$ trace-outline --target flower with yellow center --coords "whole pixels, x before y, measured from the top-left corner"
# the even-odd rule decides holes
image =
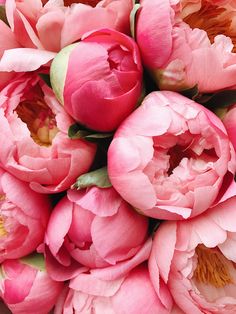
[[[236,19],[236,10],[230,10],[230,7],[224,6],[220,6],[216,5],[213,1],[201,0],[203,1],[199,1],[198,5],[193,7],[195,8],[193,12],[188,13],[189,7],[187,5],[189,1],[184,1],[186,6],[183,9],[181,14],[183,17],[183,21],[187,23],[192,29],[196,28],[204,30],[206,32],[211,43],[214,43],[214,40],[217,35],[224,35],[231,38],[233,45],[234,45],[233,52],[236,52],[236,32],[235,23],[234,19]]]
[[[41,146],[51,146],[52,141],[58,132],[58,129],[56,123],[55,116],[50,108],[46,104],[44,100],[37,97],[37,98],[33,99],[25,100],[20,103],[15,110],[21,120],[26,123],[29,130],[32,138],[34,142]]]
[[[197,87],[200,93],[213,93],[225,89],[235,89],[236,83],[235,79],[236,75],[236,8],[235,1],[229,0],[179,0],[175,1],[155,0],[144,0],[140,2],[142,7],[137,18],[137,30],[136,28],[137,39],[144,63],[151,73],[158,85],[159,89],[164,90],[180,91]]]
[[[185,313],[190,313],[199,314],[203,313],[232,314],[236,313],[236,214],[236,195],[226,200],[209,209],[203,214],[191,219],[183,221],[168,221],[161,224],[156,232],[153,243],[152,250],[149,260],[150,275],[159,297],[162,298],[165,293],[161,280],[163,280],[168,287],[176,305]],[[204,202],[204,192],[200,196]]]
[[[193,277],[197,282],[213,286],[217,288],[225,287],[226,285],[234,283],[230,273],[228,267],[228,262],[227,260],[218,249],[211,249],[207,248],[203,245],[199,245],[196,249],[197,259],[197,266],[194,272],[194,276]]]

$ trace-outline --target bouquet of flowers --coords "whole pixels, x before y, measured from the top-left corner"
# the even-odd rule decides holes
[[[236,314],[236,154],[236,0],[230,0],[47,0],[0,0],[0,300],[0,313],[27,314],[202,314]]]

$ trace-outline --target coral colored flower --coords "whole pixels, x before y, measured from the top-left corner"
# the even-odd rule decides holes
[[[103,189],[94,187],[86,191],[87,190],[76,191],[70,190],[67,196],[62,199],[56,206],[53,211],[50,218],[46,234],[46,243],[50,251],[46,256],[48,263],[48,270],[53,279],[64,280],[75,275],[76,271],[81,272],[80,267],[83,265],[93,273],[97,273],[104,277],[108,276],[115,279],[122,276],[138,264],[148,258],[151,242],[147,241],[148,222],[147,218],[138,214],[123,200],[119,196],[113,188]],[[58,277],[58,269],[61,268],[61,277]]]
[[[0,157],[0,162],[1,166],[18,178],[24,181],[30,182],[30,187],[38,192],[47,193],[59,192],[67,189],[73,184],[77,177],[83,173],[87,172],[93,160],[96,149],[96,145],[80,140],[72,140],[68,138],[67,132],[70,125],[74,123],[57,101],[53,93],[38,76],[24,76],[12,82],[3,89],[0,94],[0,144],[1,148]]]
[[[6,259],[19,258],[32,252],[43,242],[49,216],[49,211],[51,208],[49,200],[46,196],[36,193],[29,188],[28,184],[17,179],[8,173],[0,169],[0,263]]]
[[[236,12],[235,1],[185,0],[141,0],[141,8],[137,23],[137,41],[140,48],[143,60],[146,65],[151,71],[161,89],[180,90],[191,88],[197,84],[200,92],[211,92],[235,86],[236,66],[236,33],[234,25],[236,21]]]
[[[207,313],[232,314],[236,312],[236,253],[235,249],[236,233],[236,197],[233,197],[220,204],[199,216],[187,221],[171,222],[166,222],[161,225],[157,231],[155,236],[149,263],[150,276],[157,292],[161,299],[162,292],[158,285],[160,277],[167,285],[177,305],[182,309],[184,313],[191,313],[196,314]]]
[[[52,280],[38,262],[42,258],[37,256],[30,259],[16,260],[7,260],[1,264],[1,273],[2,275],[0,279],[0,294],[4,301],[13,314],[33,313],[36,314],[48,314],[53,307],[57,300],[58,296],[63,288],[63,284]]]
[[[67,112],[76,120],[91,129],[102,131],[110,131],[115,129],[134,109],[141,94],[142,80],[142,67],[138,49],[136,44],[133,39],[119,32],[109,29],[102,29],[85,35],[80,42],[65,48],[59,53],[52,63],[51,72],[51,80],[54,91]]]
[[[146,265],[140,265],[134,269],[126,276],[119,279],[110,281],[100,280],[94,276],[82,274],[72,280],[69,285],[71,288],[64,291],[59,298],[54,311],[55,314],[84,313],[91,313],[102,314],[106,313],[113,314],[135,314],[139,313],[144,314],[166,314],[170,313],[160,302],[151,283]],[[168,305],[171,309],[172,302],[168,290],[166,289],[163,295],[165,298]]]
[[[107,0],[101,1],[94,7],[81,3],[74,3],[70,6],[64,6],[63,0],[50,0],[43,6],[42,0],[27,1],[29,0],[7,0],[6,5],[6,12],[9,24],[14,35],[19,44],[19,48],[15,49],[6,50],[0,64],[0,71],[14,71],[18,72],[31,71],[38,69],[41,65],[46,64],[55,57],[55,52],[59,51],[64,47],[76,41],[79,41],[84,33],[100,28],[107,27],[115,29],[129,34],[129,17],[133,4],[133,0]],[[70,5],[72,1],[65,1],[65,5]]]
[[[235,172],[236,164],[235,153],[222,123],[219,118],[202,106],[183,96],[173,92],[165,91],[161,92],[154,92],[147,96],[140,107],[134,112],[120,125],[108,150],[108,173],[113,186],[124,199],[144,214],[155,218],[166,219],[179,219],[193,217],[205,211],[222,197],[230,185],[234,185],[233,176]],[[233,194],[236,192],[230,189]]]

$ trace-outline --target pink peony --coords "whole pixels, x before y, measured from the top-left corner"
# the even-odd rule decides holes
[[[73,45],[67,47],[62,50],[53,61],[51,69],[51,80],[54,91],[61,103],[64,104],[65,109],[73,118],[89,128],[101,131],[110,131],[115,129],[134,109],[141,94],[142,80],[142,67],[138,49],[136,43],[129,37],[116,31],[109,29],[102,29],[88,34],[82,37],[82,41]]]
[[[0,168],[0,263],[7,259],[19,258],[34,251],[37,247],[37,246],[43,242],[44,236],[49,216],[50,204],[49,200],[45,195],[41,195],[31,190],[27,184],[17,179],[8,173],[7,173]]]
[[[161,89],[180,90],[191,88],[198,85],[200,92],[211,92],[235,86],[236,66],[236,34],[235,30],[236,12],[235,1],[195,0],[142,0],[140,13],[137,22],[137,41],[140,48],[143,60],[145,64],[151,71]]]
[[[233,176],[235,172],[236,164],[235,153],[222,123],[214,114],[200,105],[185,97],[173,92],[165,91],[161,92],[153,92],[145,98],[141,106],[126,119],[117,130],[108,151],[108,171],[110,179],[114,187],[125,200],[144,214],[155,218],[166,219],[179,219],[192,217],[201,213],[220,200],[230,185],[230,193],[235,194]]]
[[[119,279],[110,281],[100,280],[93,276],[82,274],[72,280],[69,285],[70,289],[65,290],[59,298],[54,311],[55,314],[87,313],[106,314],[135,314],[139,313],[144,314],[166,314],[170,313],[160,302],[151,283],[146,265],[140,265],[134,269],[127,275]],[[167,289],[166,289],[163,296],[171,309],[172,302],[171,298]]]
[[[129,33],[129,15],[133,5],[133,0],[107,0],[101,1],[94,7],[80,3],[74,3],[69,7],[64,6],[63,0],[50,0],[43,6],[42,0],[27,1],[29,0],[6,0],[6,12],[9,24],[16,39],[19,43],[19,47],[15,49],[6,50],[0,64],[1,71],[14,71],[18,72],[31,71],[38,69],[41,65],[46,64],[55,57],[55,52],[59,51],[64,47],[76,41],[80,40],[83,34],[89,31],[103,27],[107,27],[116,29],[122,32]],[[74,1],[65,1],[66,6]]]
[[[94,187],[87,190],[75,191],[69,190],[68,195],[61,200],[56,206],[53,211],[50,218],[46,234],[46,243],[50,251],[46,252],[46,257],[48,262],[47,267],[51,276],[57,280],[64,280],[74,276],[79,272],[84,271],[81,267],[82,265],[89,269],[91,273],[106,279],[107,278],[115,279],[125,274],[138,264],[144,261],[149,256],[151,243],[147,235],[148,222],[147,218],[138,214],[123,200],[119,196],[113,188],[103,189]]]
[[[68,138],[67,131],[70,125],[74,122],[64,111],[55,98],[53,93],[39,77],[35,76],[24,76],[12,82],[3,89],[0,93],[0,145],[1,149],[0,156],[0,162],[1,166],[18,178],[24,181],[30,182],[30,187],[38,192],[47,193],[59,192],[67,189],[75,180],[80,174],[87,172],[93,160],[96,149],[95,145],[81,140],[72,140]]]
[[[48,314],[56,302],[59,295],[63,287],[63,283],[57,282],[52,280],[45,271],[40,256],[35,256],[32,258],[26,258],[22,260],[10,260],[6,261],[1,264],[1,271],[2,275],[0,279],[0,294],[4,301],[12,312],[15,314]]]
[[[236,246],[236,197],[233,197],[209,210],[203,214],[188,221],[170,222],[166,222],[161,225],[156,233],[149,262],[150,275],[158,295],[161,299],[162,292],[159,286],[160,277],[166,283],[177,305],[186,313],[198,314],[205,313],[231,314],[236,313]]]

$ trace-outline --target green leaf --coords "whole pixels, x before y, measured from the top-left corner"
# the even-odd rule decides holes
[[[236,90],[223,90],[225,91],[216,92],[218,93],[204,95],[198,99],[196,100],[200,103],[206,107],[210,109],[220,108],[224,108],[234,104],[236,103]]]
[[[50,80],[50,76],[48,74],[40,73],[39,75],[42,80],[51,88],[52,88]]]
[[[44,256],[42,254],[36,253],[32,253],[32,254],[27,256],[20,259],[21,262],[28,265],[41,271],[46,271],[45,264]]]
[[[191,99],[195,100],[195,99],[199,94],[198,85],[196,85],[191,88],[183,90],[180,92],[182,95]]]
[[[80,189],[95,186],[102,188],[108,188],[112,186],[108,176],[107,167],[103,167],[94,171],[84,174],[78,177],[75,183],[72,187],[73,188]]]
[[[141,6],[139,3],[135,3],[137,4],[134,4],[132,11],[131,9],[130,18],[130,22],[131,34],[134,39],[136,38],[136,21],[137,13]]]
[[[113,133],[94,133],[94,131],[92,130],[87,129],[83,126],[77,123],[70,126],[68,132],[68,136],[72,139],[85,139],[90,141],[95,142],[100,139],[102,139],[109,138],[113,136]]]
[[[6,24],[9,26],[9,25],[6,14],[5,6],[4,5],[0,5],[0,20],[1,20]]]

